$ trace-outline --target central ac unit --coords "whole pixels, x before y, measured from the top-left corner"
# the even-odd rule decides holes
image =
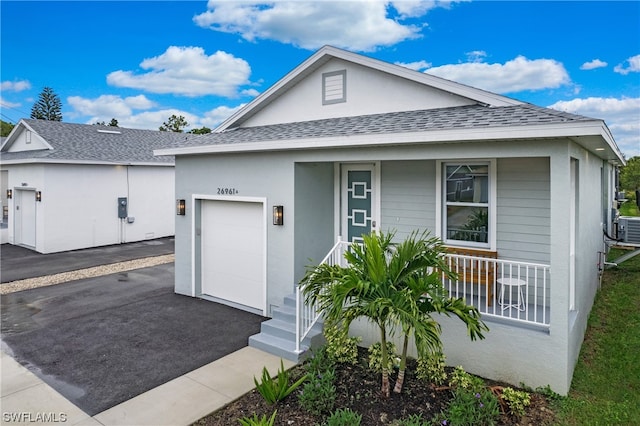
[[[640,245],[640,217],[622,216],[618,218],[618,238],[621,242],[629,244],[636,244]]]

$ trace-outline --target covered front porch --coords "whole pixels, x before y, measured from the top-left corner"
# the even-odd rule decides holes
[[[484,320],[501,322],[507,325],[531,328],[545,331],[549,329],[550,323],[550,266],[545,264],[452,253],[443,253],[450,268],[458,279],[449,279],[442,275],[442,284],[451,297],[464,299],[466,303],[478,309]],[[301,352],[305,350],[301,345],[309,332],[321,318],[315,306],[306,305],[299,285],[296,290],[296,351]],[[321,263],[332,265],[348,266],[343,253],[353,244],[339,239]]]

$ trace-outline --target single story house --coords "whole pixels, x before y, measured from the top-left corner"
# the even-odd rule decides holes
[[[213,300],[272,317],[249,343],[282,354],[300,353],[300,334],[295,322],[287,329],[299,339],[294,347],[287,347],[284,312],[296,305],[290,297],[309,265],[318,263],[349,244],[358,241],[363,232],[395,230],[398,241],[418,228],[440,237],[454,252],[447,256],[460,268],[469,268],[476,276],[445,283],[452,295],[465,298],[479,309],[490,328],[485,340],[470,342],[460,321],[440,317],[447,361],[481,376],[534,387],[549,385],[558,393],[567,393],[599,281],[598,259],[604,248],[602,231],[613,221],[615,166],[625,161],[604,121],[544,108],[329,46],[322,48],[222,124],[199,145],[184,141],[168,149],[157,150],[155,154],[176,156],[176,198],[184,200],[185,214],[176,217],[175,292]],[[375,329],[361,323],[352,329],[369,344],[379,339]],[[303,312],[298,312],[298,325],[304,320]]]
[[[0,148],[3,211],[8,243],[26,247],[41,253],[48,253],[151,239],[174,235],[175,198],[174,193],[174,159],[170,157],[154,157],[153,150],[195,135],[94,125],[86,125],[44,120],[22,119],[14,128]]]

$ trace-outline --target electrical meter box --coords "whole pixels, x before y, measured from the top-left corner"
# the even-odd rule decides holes
[[[127,205],[128,205],[127,198],[125,197],[119,197],[118,200],[118,218],[123,219],[127,218],[128,214],[128,210]]]

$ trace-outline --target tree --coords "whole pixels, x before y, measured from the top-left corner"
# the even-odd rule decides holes
[[[405,338],[403,348],[401,367],[395,392],[401,391],[406,367],[406,355],[409,335],[415,337],[417,353],[422,357],[441,349],[440,327],[431,314],[437,312],[456,315],[466,324],[471,338],[483,338],[482,331],[489,330],[481,320],[477,309],[468,305],[461,299],[449,298],[444,288],[440,273],[447,277],[455,277],[448,267],[443,256],[444,250],[438,239],[428,239],[425,234],[412,233],[402,244],[392,244],[394,233],[374,233],[369,235],[363,235],[363,244],[353,244],[345,254],[348,266],[322,264],[309,268],[301,283],[307,304],[316,304],[324,316],[325,322],[329,327],[340,325],[345,331],[355,319],[362,317],[376,324],[380,332],[382,376],[381,393],[386,397],[390,395],[387,344],[387,337],[400,328]]]
[[[163,125],[159,127],[159,131],[169,131],[173,132],[182,133],[184,128],[189,125],[184,116],[171,115],[167,122],[163,122]]]
[[[62,104],[58,95],[49,87],[44,87],[42,92],[39,95],[38,99],[32,108],[30,118],[35,119],[40,119],[52,121],[62,121],[62,114],[61,112]]]
[[[5,137],[9,135],[12,130],[15,126],[14,124],[0,120],[0,135],[1,137]]]
[[[198,129],[193,129],[186,133],[197,134],[207,134],[211,133],[211,129],[203,126],[202,128]]]
[[[99,121],[94,124],[96,125],[108,126],[113,127],[118,127],[118,121],[114,118],[112,118],[110,122],[108,124],[104,121]]]
[[[456,316],[465,323],[471,340],[484,339],[483,332],[489,330],[481,320],[479,311],[466,303],[463,299],[449,297],[443,285],[442,278],[455,279],[455,274],[450,269],[444,256],[445,249],[440,239],[435,237],[429,238],[427,233],[419,234],[415,232],[394,248],[394,253],[390,261],[390,270],[399,277],[398,282],[402,302],[394,309],[394,314],[402,329],[404,340],[400,366],[394,392],[400,393],[403,387],[409,338],[413,335],[418,353],[422,357],[443,351],[440,338],[441,330],[440,326],[432,317],[433,313]]]
[[[620,169],[620,185],[623,190],[632,191],[640,189],[640,156],[635,156],[627,160],[627,164]]]

